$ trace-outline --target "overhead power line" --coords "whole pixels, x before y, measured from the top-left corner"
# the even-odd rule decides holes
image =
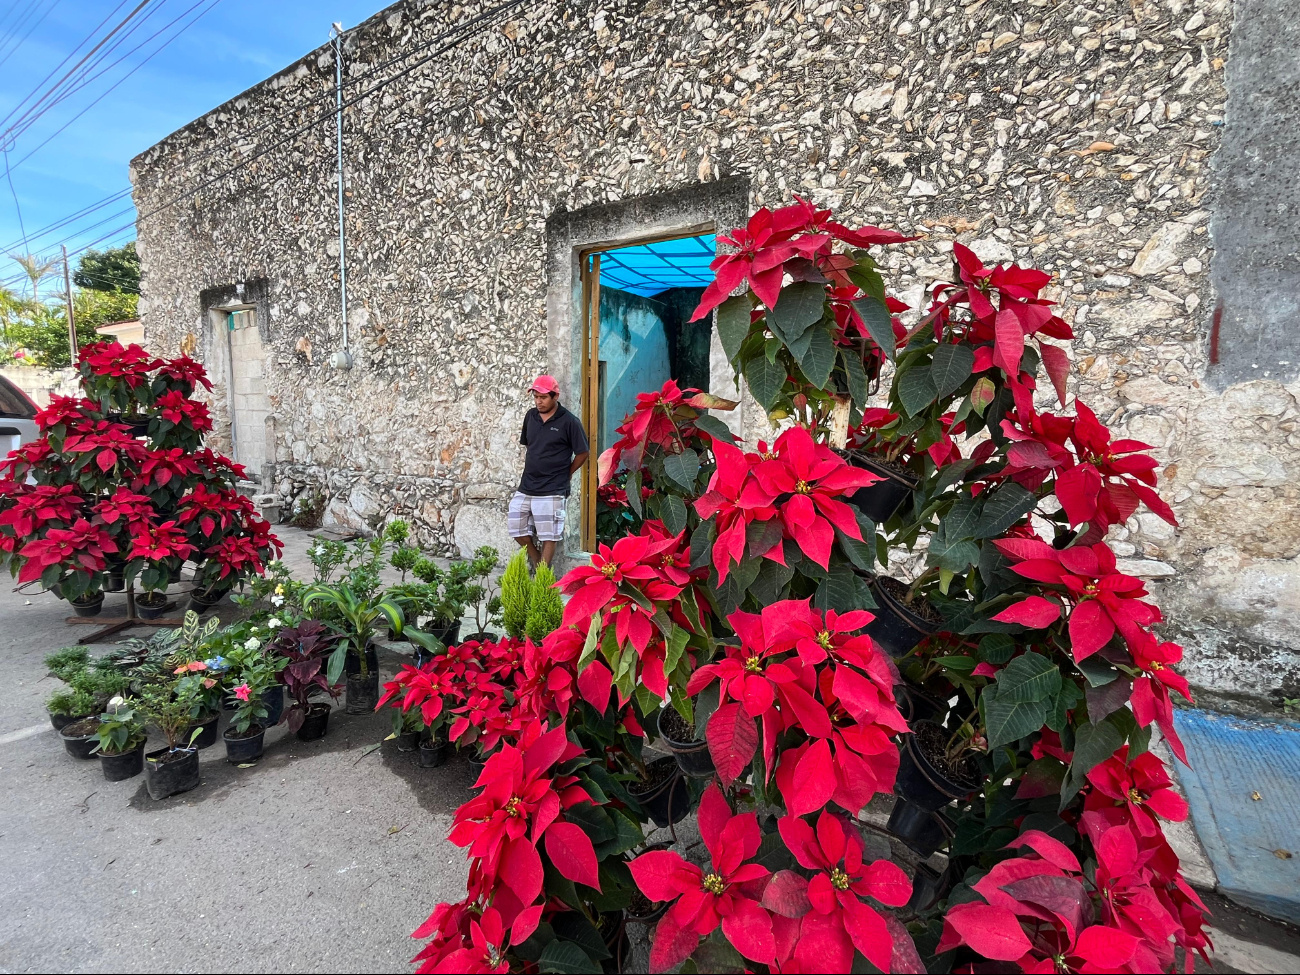
[[[39,92],[45,82],[40,85],[21,101],[4,119],[0,119],[0,125],[8,124],[4,134],[6,141],[11,142],[16,133],[16,129],[29,119],[33,119],[42,105],[58,91],[61,86],[105,44],[138,14],[146,6],[154,0],[140,0],[140,2],[83,56],[79,62],[56,82],[42,93]],[[23,113],[15,120],[10,121],[21,108]],[[36,97],[30,106],[22,108],[32,97]],[[114,13],[125,4],[120,2]],[[46,80],[59,70],[57,67]]]
[[[59,4],[62,0],[52,0],[41,15],[27,29],[21,38],[17,37],[18,25],[0,45],[0,50],[4,52],[0,57],[0,67],[27,41],[31,35]]]
[[[351,107],[413,72],[440,55],[486,30],[501,15],[522,6],[526,0],[507,0],[405,52],[369,69],[357,78],[345,82],[345,87],[354,87],[377,72],[437,45],[435,49],[397,72],[378,81],[344,101],[342,108]],[[232,167],[205,179],[196,186],[139,215],[138,220],[147,219],[194,196],[209,186],[230,176],[259,158],[300,136],[322,121],[333,117],[336,109],[332,106],[276,140],[258,148]],[[238,140],[242,142],[249,136],[279,125],[289,115],[300,114],[306,106],[335,98],[331,91],[301,103],[247,132],[240,133]],[[88,206],[79,213],[62,219],[34,235],[33,239],[64,227],[81,216],[103,208],[131,193],[130,188]],[[231,148],[237,141],[233,138],[208,147],[186,161],[191,165],[217,152]],[[54,246],[83,236],[87,229],[92,229],[130,212],[130,209],[120,211],[47,246]],[[121,233],[133,224],[127,224],[70,253],[78,253]]]
[[[142,68],[153,58],[214,8],[221,0],[197,0],[190,7],[131,51],[97,74],[96,78],[110,70],[120,62],[206,2],[208,6],[166,40],[99,95],[68,120],[54,132],[14,163],[14,169],[19,167],[84,115],[136,72]]]

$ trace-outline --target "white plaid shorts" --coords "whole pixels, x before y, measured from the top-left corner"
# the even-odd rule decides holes
[[[511,537],[518,539],[535,535],[540,542],[559,542],[563,536],[565,524],[567,498],[563,495],[549,496],[529,496],[517,491],[510,501],[508,516],[508,529]]]

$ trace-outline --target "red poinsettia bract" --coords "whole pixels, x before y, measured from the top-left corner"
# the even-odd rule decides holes
[[[815,873],[810,881],[788,869],[777,873],[764,891],[763,905],[777,915],[799,922],[792,955],[799,971],[837,973],[851,970],[855,948],[880,971],[890,971],[895,942],[885,918],[862,899],[869,897],[894,908],[908,903],[912,885],[900,867],[886,860],[864,863],[862,842],[853,829],[846,829],[839,817],[823,809],[814,829],[805,819],[790,815],[778,820],[779,834],[800,866]]]
[[[725,937],[745,958],[770,965],[775,956],[771,915],[758,903],[770,871],[759,864],[746,862],[757,854],[762,839],[755,813],[733,815],[717,784],[709,784],[699,806],[698,819],[701,836],[712,860],[708,872],[669,850],[646,852],[628,864],[640,890],[649,900],[674,902],[657,926],[650,956],[650,970],[660,973],[678,965],[693,953],[701,940],[721,925]]]
[[[1148,594],[1141,580],[1119,572],[1114,554],[1105,543],[1059,550],[1038,539],[1006,538],[995,542],[1000,551],[1015,561],[1011,569],[1021,576],[1048,585],[1060,587],[1072,607],[1067,614],[1072,653],[1078,662],[1099,651],[1118,631],[1131,648],[1140,641],[1143,628],[1161,620],[1160,611],[1152,604],[1141,601]],[[1040,596],[1030,596],[1000,612],[993,619],[1042,629],[1061,617],[1061,603]]]
[[[554,867],[566,878],[600,890],[596,857],[590,837],[578,826],[562,819],[563,810],[592,799],[573,775],[555,775],[555,764],[584,754],[581,747],[568,741],[563,726],[540,735],[525,748],[505,745],[489,758],[475,786],[484,790],[457,810],[450,840],[458,846],[469,847],[469,855],[479,861],[487,877],[505,884],[523,908],[531,906],[543,890],[543,864],[537,848],[542,843]]]

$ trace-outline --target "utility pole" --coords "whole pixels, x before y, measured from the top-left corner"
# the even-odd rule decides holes
[[[61,245],[64,268],[66,305],[68,324],[68,335],[70,347],[70,364],[75,368],[77,364],[78,350],[78,345],[76,333],[70,275],[66,245]]]

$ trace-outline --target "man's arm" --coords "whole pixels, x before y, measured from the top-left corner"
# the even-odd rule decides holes
[[[571,463],[570,472],[570,476],[582,467],[588,459],[589,455],[589,451],[585,451],[576,455]]]

